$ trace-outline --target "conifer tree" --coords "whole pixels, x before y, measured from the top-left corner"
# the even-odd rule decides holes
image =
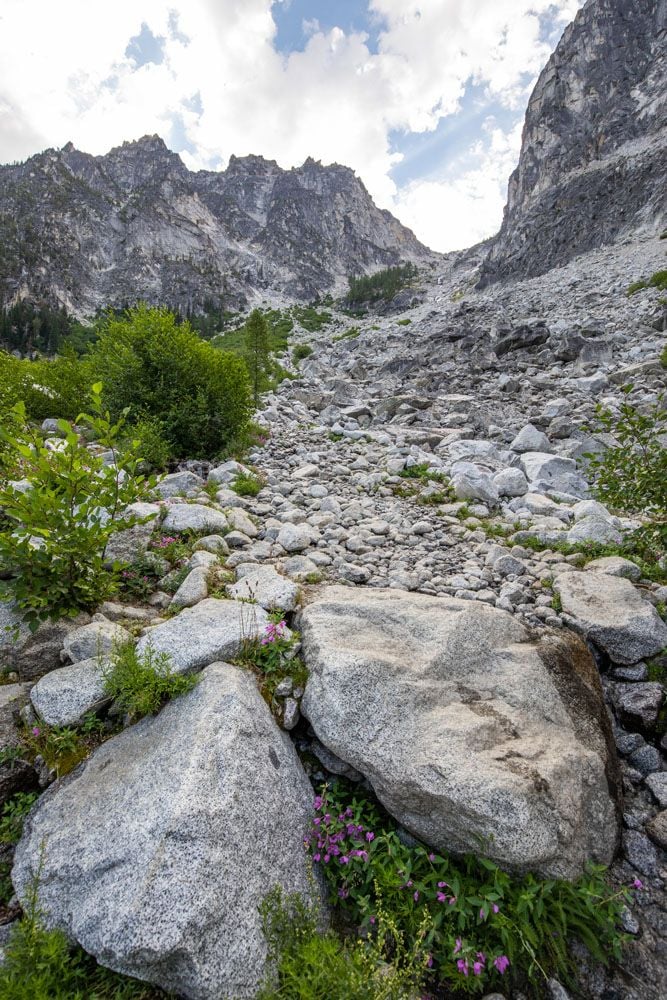
[[[258,404],[261,391],[265,388],[270,367],[269,346],[269,327],[266,319],[259,309],[254,309],[245,324],[244,343],[244,356],[249,374],[251,387],[256,405]]]

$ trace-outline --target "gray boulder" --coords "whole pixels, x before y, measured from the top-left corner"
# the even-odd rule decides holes
[[[30,697],[35,711],[48,725],[59,726],[69,726],[78,724],[85,715],[98,709],[110,700],[105,694],[103,674],[109,663],[95,658],[82,660],[52,671],[41,678],[31,690]]]
[[[109,654],[115,645],[130,641],[132,637],[128,631],[118,624],[110,621],[103,615],[97,614],[90,623],[74,630],[67,635],[63,644],[63,658],[73,663]]]
[[[641,569],[633,562],[622,557],[614,556],[603,557],[590,561],[586,566],[587,571],[603,572],[608,575],[615,576],[624,577],[636,583],[641,577]]]
[[[39,871],[39,901],[47,926],[60,928],[102,964],[193,1000],[254,997],[266,971],[266,949],[258,907],[273,886],[306,896],[312,893],[302,841],[311,819],[312,790],[288,737],[279,731],[250,674],[228,664],[216,663],[206,670],[193,691],[102,745],[82,766],[43,795],[27,821],[16,853],[13,879],[19,897],[24,901]]]
[[[173,532],[177,534],[189,531],[215,533],[227,531],[229,526],[225,515],[220,511],[202,504],[188,503],[170,505],[166,516],[161,526],[166,534]]]
[[[238,654],[244,641],[261,636],[270,618],[261,607],[240,602],[211,598],[207,598],[191,608],[187,608],[168,621],[147,630],[137,644],[137,653],[143,655],[150,645],[155,652],[170,654],[175,672],[184,673],[198,670],[216,661],[233,659]]]
[[[309,524],[298,524],[285,523],[279,530],[276,541],[286,552],[291,553],[302,551],[315,544],[319,539],[319,532]]]
[[[464,500],[476,499],[484,501],[493,505],[499,501],[499,492],[491,476],[474,463],[459,461],[452,466],[451,475],[451,481],[457,500]]]
[[[175,608],[180,607],[191,607],[208,597],[208,576],[210,571],[209,567],[202,565],[194,567],[182,583],[174,595],[170,606]]]
[[[205,484],[203,479],[194,473],[187,471],[181,471],[166,476],[159,481],[155,487],[155,492],[159,494],[162,498],[169,498],[175,496],[190,496],[195,495],[201,491]]]
[[[236,567],[237,582],[228,586],[227,590],[231,597],[237,599],[242,598],[255,601],[262,607],[268,610],[278,608],[288,612],[295,609],[300,590],[299,586],[289,579],[277,573],[273,566],[244,563]]]
[[[106,548],[105,555],[107,563],[119,562],[124,563],[131,563],[146,551],[157,522],[156,520],[160,512],[160,505],[144,502],[136,502],[128,507],[126,513],[146,520],[122,531],[114,533],[110,538]]]
[[[529,481],[541,489],[569,493],[575,496],[584,496],[588,490],[588,485],[583,477],[578,473],[576,464],[574,460],[542,452],[525,452],[521,458],[521,465]]]
[[[547,453],[552,451],[552,447],[546,434],[540,431],[533,424],[526,424],[513,440],[510,445],[511,450],[519,453],[532,452],[536,452]]]
[[[509,869],[566,877],[578,875],[589,858],[611,861],[617,840],[616,807],[606,773],[614,775],[614,754],[597,671],[591,656],[576,636],[547,633],[538,643],[514,616],[478,602],[430,597],[393,590],[333,587],[322,590],[301,614],[302,654],[310,673],[301,707],[323,745],[367,777],[384,806],[411,832],[436,848],[461,852],[481,850]]]
[[[493,477],[493,483],[500,496],[513,497],[519,497],[524,495],[528,490],[528,482],[522,470],[515,468],[509,468],[496,473]]]
[[[563,612],[569,616],[571,626],[602,649],[614,663],[629,664],[654,655],[667,645],[667,627],[651,604],[642,597],[629,580],[601,573],[576,572],[561,573],[554,581],[554,590],[559,594]]]

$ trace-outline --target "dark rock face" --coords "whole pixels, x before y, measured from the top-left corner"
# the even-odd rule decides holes
[[[71,145],[38,154],[22,164],[0,167],[0,303],[31,296],[51,299],[78,314],[92,313],[100,306],[118,306],[141,299],[183,310],[201,311],[205,306],[239,306],[253,290],[281,292],[295,299],[309,299],[320,293],[345,287],[348,274],[369,272],[406,260],[430,259],[432,254],[389,213],[376,207],[359,178],[350,169],[338,165],[326,166],[309,159],[301,167],[286,171],[259,156],[232,157],[225,172],[189,171],[156,135],[125,144],[98,158],[77,150]]]
[[[503,278],[537,276],[583,252],[610,243],[632,231],[661,232],[667,218],[667,188],[664,168],[667,144],[667,0],[589,0],[565,33],[539,78],[527,109],[519,165],[510,178],[504,222],[482,269],[481,288]]]

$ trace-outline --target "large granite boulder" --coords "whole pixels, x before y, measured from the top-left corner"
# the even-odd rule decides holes
[[[240,652],[243,642],[260,637],[270,619],[265,610],[257,606],[238,601],[207,598],[190,608],[186,608],[177,615],[164,623],[148,629],[138,642],[137,651],[139,655],[145,654],[149,646],[157,653],[166,653],[170,655],[175,673],[185,673],[198,670],[218,660],[234,658]]]
[[[104,692],[104,673],[109,667],[109,661],[96,657],[76,662],[51,671],[39,680],[30,691],[30,698],[35,711],[50,726],[69,726],[78,724],[88,714],[97,710],[111,700]]]
[[[302,653],[310,674],[301,707],[321,743],[368,778],[382,803],[408,830],[434,847],[458,852],[481,851],[514,871],[534,870],[545,876],[578,876],[588,859],[610,862],[617,842],[616,771],[598,675],[590,653],[576,636],[547,633],[538,641],[514,616],[478,602],[431,597],[394,590],[333,587],[323,589],[301,614]]]
[[[61,662],[60,654],[69,634],[90,621],[90,616],[82,612],[75,620],[65,619],[58,621],[41,623],[35,633],[31,634],[27,626],[23,623],[21,611],[14,605],[0,600],[0,669],[16,671],[22,681],[33,681],[59,666]]]
[[[554,589],[560,598],[563,612],[569,617],[569,624],[604,651],[615,664],[630,664],[654,655],[667,645],[667,625],[660,617],[655,609],[626,578],[597,572],[572,572],[561,573],[554,581]]]
[[[153,983],[192,1000],[253,997],[265,973],[266,949],[258,906],[272,887],[279,884],[286,892],[312,893],[302,841],[311,817],[312,790],[288,737],[278,729],[250,674],[228,664],[216,663],[208,668],[190,694],[169,703],[158,716],[147,718],[101,746],[86,763],[42,795],[28,819],[15,858],[13,879],[19,897],[24,900],[40,870],[39,901],[47,926],[60,928],[103,965]]]

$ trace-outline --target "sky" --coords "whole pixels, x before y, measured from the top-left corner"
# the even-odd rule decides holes
[[[357,173],[379,206],[390,210],[426,244],[440,252],[468,247],[498,231],[510,174],[518,161],[523,116],[534,83],[564,29],[584,0],[165,0],[116,0],[112,5],[80,0],[0,0],[0,162],[20,161],[48,147],[60,148],[71,140],[77,148],[98,155],[126,141],[157,132],[191,169],[224,169],[231,155],[259,154],[290,169],[308,158],[347,165]]]

